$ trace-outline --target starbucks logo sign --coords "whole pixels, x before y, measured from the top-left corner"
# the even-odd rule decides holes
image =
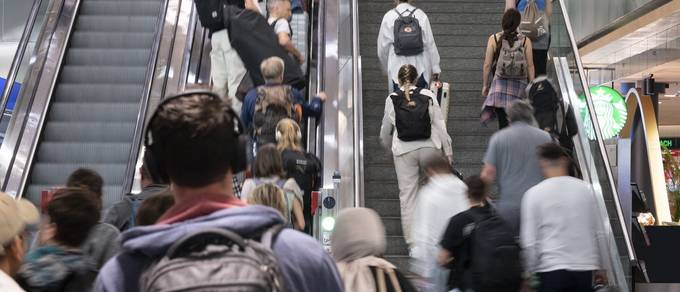
[[[622,95],[617,91],[609,87],[603,86],[590,87],[590,92],[598,119],[603,138],[608,139],[616,137],[625,125],[627,118],[627,105]],[[584,94],[579,96],[579,101],[576,106],[584,123],[585,132],[591,140],[595,140],[595,132],[593,128],[593,123],[590,118]]]

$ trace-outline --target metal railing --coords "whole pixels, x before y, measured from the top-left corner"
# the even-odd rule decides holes
[[[354,168],[354,202],[355,206],[360,207],[364,206],[364,191],[363,142],[363,132],[362,81],[360,49],[359,20],[358,0],[351,0],[352,11],[352,55],[353,67],[352,76],[353,102],[354,108],[353,112],[354,116]]]
[[[161,49],[161,40],[163,36],[163,31],[162,26],[165,22],[165,17],[167,14],[169,0],[164,0],[159,10],[159,17],[156,23],[157,31],[154,40],[154,44],[147,64],[146,79],[143,92],[144,96],[141,98],[132,141],[131,150],[123,179],[123,184],[122,193],[126,193],[130,192],[133,186],[135,174],[137,170],[137,162],[142,149],[141,145],[144,138],[143,135],[145,129],[145,125],[148,113],[149,99],[151,95],[152,85],[154,81],[159,52]]]
[[[28,170],[31,166],[46,114],[61,66],[80,4],[80,0],[55,0],[50,3],[43,26],[37,39],[35,52],[31,57],[30,71],[27,75],[8,127],[8,133],[0,149],[0,174],[4,176],[2,182],[2,189],[13,196],[20,196],[26,185]]]
[[[568,14],[565,8],[564,0],[559,0],[558,11],[551,20],[554,24],[551,30],[553,37],[553,45],[550,52],[554,63],[564,100],[574,105],[582,104],[583,108],[574,107],[578,117],[580,109],[587,118],[579,122],[580,132],[575,142],[577,150],[577,157],[585,178],[591,183],[596,194],[602,199],[600,208],[605,229],[608,234],[605,251],[610,260],[610,277],[619,289],[628,290],[630,283],[624,274],[623,268],[629,269],[636,260],[635,254],[622,208],[606,150],[602,133],[596,112],[596,108],[589,90],[588,81],[580,57]],[[613,229],[621,229],[620,241],[624,246],[617,248]],[[585,128],[593,129],[595,140],[590,140],[585,132]],[[607,211],[604,201],[610,201],[613,205],[613,210]],[[619,250],[626,253],[626,261],[619,257]],[[580,102],[579,95],[586,101]]]
[[[337,189],[338,208],[355,207],[363,204],[363,183],[362,130],[361,61],[359,48],[358,1],[320,1],[318,19],[319,27],[317,32],[319,37],[317,44],[318,56],[318,88],[328,93],[329,99],[325,104],[323,115],[318,127],[317,152],[323,163],[323,189]],[[333,176],[339,173],[339,180],[334,181]]]

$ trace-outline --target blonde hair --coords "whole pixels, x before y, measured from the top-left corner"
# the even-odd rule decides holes
[[[288,150],[286,149],[302,152],[303,150],[301,146],[300,147],[301,141],[300,137],[301,135],[301,131],[299,126],[294,120],[290,119],[284,119],[278,122],[276,129],[277,133],[277,147],[279,151]]]
[[[283,76],[285,68],[285,64],[283,59],[279,57],[271,57],[262,61],[260,68],[262,74],[264,79],[267,84],[280,82]]]
[[[287,208],[287,204],[284,192],[281,188],[271,183],[266,183],[256,187],[248,197],[246,201],[250,204],[261,205],[271,207],[279,211],[283,215],[284,219],[289,220],[290,215]]]
[[[410,87],[415,85],[418,78],[418,74],[417,70],[414,65],[408,64],[404,64],[406,65],[401,66],[398,72],[398,80],[400,85],[404,87],[405,98],[410,102],[411,100]]]

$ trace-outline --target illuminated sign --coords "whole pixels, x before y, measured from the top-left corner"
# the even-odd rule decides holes
[[[680,149],[680,138],[661,138],[660,141],[661,146],[662,146],[668,149]]]
[[[617,91],[609,87],[603,86],[590,87],[590,92],[598,119],[599,124],[603,139],[609,139],[617,136],[625,125],[627,118],[627,105],[622,95]],[[584,122],[584,126],[586,133],[590,139],[595,139],[595,134],[586,103],[585,95],[580,95],[578,104],[576,105]]]

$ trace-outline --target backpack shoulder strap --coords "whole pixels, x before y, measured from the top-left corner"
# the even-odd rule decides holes
[[[497,34],[495,32],[493,35],[496,47],[494,54],[494,60],[497,60],[500,55],[500,53],[502,45],[503,38],[501,33],[501,38],[498,38]]]
[[[415,8],[413,9],[409,12],[408,17],[415,17],[415,14],[418,9],[419,8]]]
[[[404,98],[404,92],[401,90],[397,90],[399,91],[394,92],[389,95],[393,103],[396,103],[400,98]]]

